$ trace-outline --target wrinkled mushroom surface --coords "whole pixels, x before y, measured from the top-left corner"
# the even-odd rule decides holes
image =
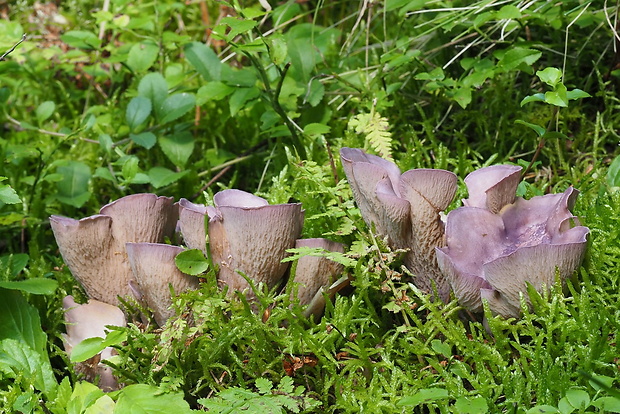
[[[62,256],[74,277],[79,281],[90,298],[114,305],[118,304],[118,296],[123,297],[130,294],[129,282],[132,276],[125,249],[125,242],[163,242],[165,238],[173,236],[178,216],[178,208],[170,197],[159,197],[153,194],[136,194],[121,198],[101,208],[100,214],[78,220],[57,216],[50,216],[51,226]]]
[[[444,229],[439,213],[447,208],[454,197],[457,186],[456,174],[443,170],[419,169],[406,171],[402,175],[396,165],[379,157],[367,154],[360,149],[342,148],[340,153],[344,170],[363,218],[370,228],[374,228],[379,236],[386,237],[391,248],[396,249],[410,249],[405,258],[406,267],[415,275],[414,283],[423,290],[431,294],[433,281],[436,285],[439,295],[444,301],[449,296],[449,285],[438,268],[434,248],[445,246]]]
[[[215,216],[210,219],[208,226],[210,248],[213,261],[219,265],[218,279],[232,291],[246,291],[249,287],[248,282],[242,277],[241,272],[256,283],[263,283],[270,289],[279,284],[289,264],[280,262],[287,256],[286,250],[295,246],[295,241],[301,235],[304,214],[300,203],[270,205],[264,199],[239,190],[225,190],[214,195]]]
[[[510,175],[498,174],[496,167],[474,192],[473,203],[471,193],[468,205],[452,211],[448,214],[446,227],[447,247],[436,249],[439,266],[448,279],[460,304],[474,313],[482,310],[482,297],[488,301],[492,312],[507,317],[518,317],[521,311],[520,298],[526,291],[528,282],[538,291],[549,288],[555,283],[556,269],[562,282],[571,276],[581,263],[587,243],[588,228],[580,225],[578,220],[570,211],[579,192],[571,187],[563,193],[533,197],[529,200],[513,198],[514,202],[506,203],[511,197],[506,194],[491,194],[501,188],[514,194],[517,184]],[[483,169],[476,172],[477,180],[485,173]],[[503,202],[489,202],[490,198]]]
[[[175,258],[183,249],[177,246],[152,243],[127,243],[126,247],[131,268],[139,286],[137,289],[148,306],[153,312],[155,320],[159,326],[163,326],[170,317],[174,316],[175,312],[172,308],[172,301],[170,285],[176,294],[192,289],[198,288],[199,283],[196,277],[184,274],[176,267]]]

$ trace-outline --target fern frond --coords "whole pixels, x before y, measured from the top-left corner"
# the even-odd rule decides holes
[[[365,149],[369,147],[381,157],[389,160],[393,160],[392,155],[392,135],[389,130],[390,126],[387,118],[381,116],[378,112],[373,111],[370,113],[365,113],[359,114],[350,119],[348,127],[356,133],[365,135]]]

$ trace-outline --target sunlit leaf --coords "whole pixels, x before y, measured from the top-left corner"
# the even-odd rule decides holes
[[[209,269],[209,264],[202,251],[198,249],[189,249],[191,250],[186,250],[178,254],[175,258],[175,262],[180,271],[186,274],[193,275],[193,276],[201,274],[205,272]]]

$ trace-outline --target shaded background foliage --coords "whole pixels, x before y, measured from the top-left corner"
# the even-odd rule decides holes
[[[95,213],[101,205],[127,194],[147,191],[207,203],[218,189],[237,188],[262,195],[272,202],[302,201],[307,213],[303,237],[328,237],[351,246],[355,291],[339,298],[318,326],[305,324],[284,297],[265,296],[262,307],[273,308],[267,322],[241,305],[229,302],[210,285],[179,300],[179,310],[191,309],[202,323],[194,327],[181,317],[160,331],[132,327],[116,365],[122,381],[181,391],[194,407],[217,391],[237,387],[259,391],[253,397],[271,396],[268,384],[256,385],[255,380],[265,376],[280,384],[287,358],[307,357],[319,364],[302,364],[293,381],[305,389],[303,396],[322,402],[321,412],[358,412],[364,409],[396,413],[426,402],[430,410],[464,412],[464,405],[520,413],[536,404],[558,406],[572,386],[599,400],[611,395],[590,378],[595,374],[617,386],[617,293],[619,186],[617,112],[618,62],[613,26],[617,7],[598,1],[531,2],[317,1],[273,1],[269,12],[259,2],[93,1],[44,2],[0,2],[0,51],[8,50],[26,34],[27,38],[0,65],[0,174],[21,198],[21,203],[0,205],[0,254],[28,253],[29,263],[14,271],[4,265],[4,280],[42,278],[58,280],[60,287],[54,294],[39,296],[23,293],[39,312],[56,376],[76,379],[60,349],[62,328],[59,300],[66,293],[84,297],[61,262],[46,219],[53,213],[79,218]],[[354,205],[337,158],[340,146],[361,147],[391,156],[402,169],[425,167],[451,169],[461,178],[479,166],[509,161],[527,167],[540,141],[537,133],[516,119],[553,132],[519,191],[529,197],[574,185],[583,192],[576,210],[592,230],[589,256],[568,299],[556,292],[518,323],[489,318],[489,334],[480,322],[459,318],[456,302],[441,306],[416,293],[401,276],[398,258],[370,236]],[[550,90],[535,73],[547,67],[560,68],[566,88],[578,88],[592,95],[559,109],[539,101],[521,105],[523,98]],[[11,388],[4,401],[17,398],[18,388]]]

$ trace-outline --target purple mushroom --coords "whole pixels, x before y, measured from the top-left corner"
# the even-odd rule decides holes
[[[440,212],[446,209],[454,197],[457,186],[456,174],[444,170],[422,169],[409,170],[402,174],[395,164],[379,157],[364,153],[361,149],[342,148],[340,154],[344,170],[363,218],[369,227],[373,226],[379,236],[386,237],[390,247],[394,249],[408,249],[405,259],[405,265],[415,275],[414,284],[427,293],[432,293],[432,282],[436,284],[440,298],[444,300],[448,299],[450,287],[438,267],[435,254],[435,248],[445,246],[444,237],[444,226],[440,218]]]
[[[81,284],[89,297],[113,305],[117,305],[119,296],[123,297],[131,294],[129,285],[132,275],[125,247],[126,242],[163,242],[165,238],[173,236],[178,216],[178,208],[171,198],[157,196],[153,194],[136,194],[121,198],[101,208],[100,214],[78,220],[59,216],[51,216],[50,221],[61,255],[73,275]]]
[[[528,282],[538,291],[550,288],[554,283],[557,270],[562,283],[571,276],[581,263],[586,248],[588,228],[580,225],[579,221],[570,211],[579,192],[571,187],[562,193],[534,197],[528,200],[515,196],[521,167],[499,165],[481,169],[469,175],[465,180],[471,196],[462,202],[466,205],[448,213],[446,228],[447,247],[436,249],[439,266],[449,281],[457,298],[462,306],[473,312],[482,311],[482,299],[486,299],[492,312],[507,317],[519,317],[521,310],[521,296],[525,294]]]

